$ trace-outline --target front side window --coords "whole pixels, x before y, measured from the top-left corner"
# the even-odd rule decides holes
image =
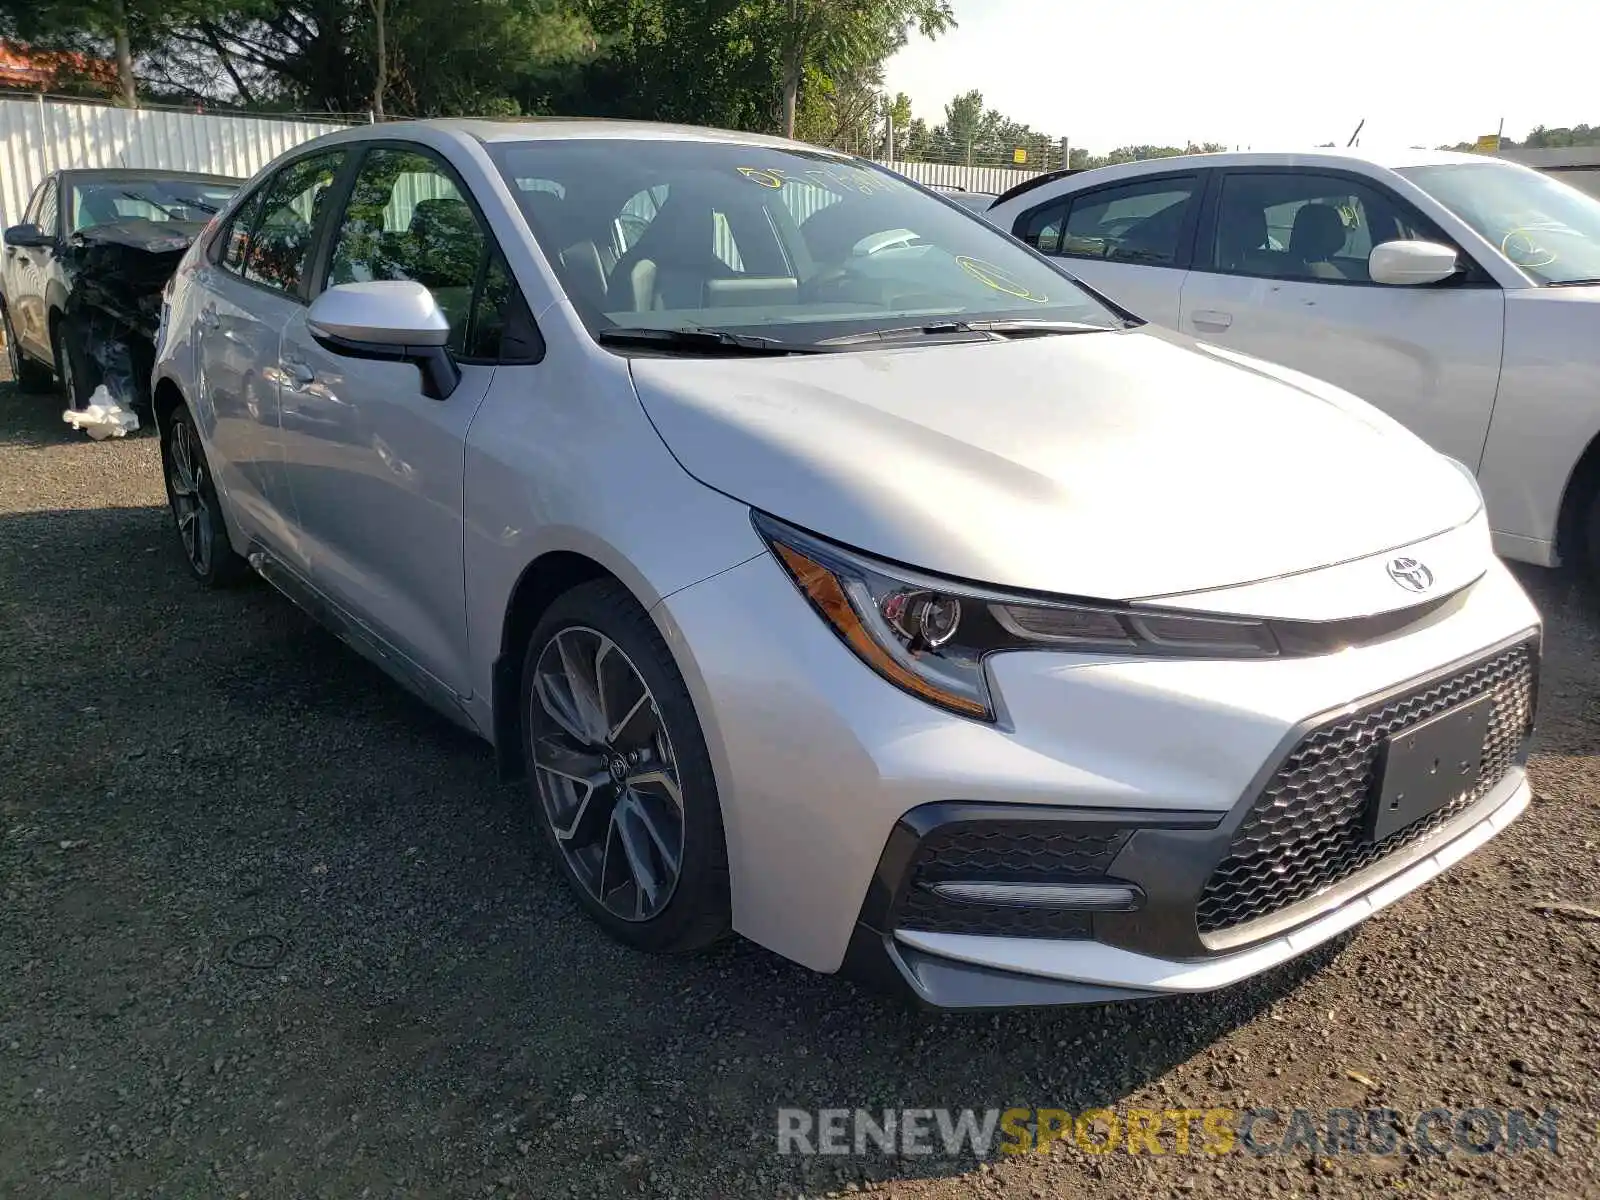
[[[52,179],[46,182],[40,201],[38,214],[35,222],[46,235],[54,237],[59,233],[58,185],[56,180]]]
[[[54,182],[52,178],[47,178],[38,184],[25,209],[22,223],[39,225],[38,218],[43,206],[46,191],[54,187]]]
[[[101,225],[137,220],[159,223],[207,221],[226,205],[236,190],[234,185],[189,180],[151,179],[93,180],[77,184],[72,189],[70,228],[75,232]]]
[[[466,357],[493,358],[499,353],[499,342],[514,295],[514,285],[501,259],[490,262],[491,239],[455,179],[437,159],[415,150],[383,147],[369,151],[361,163],[333,245],[328,282],[332,285],[379,280],[410,280],[426,286],[450,324],[449,349]],[[527,190],[559,203],[559,190],[547,185]]]
[[[251,231],[242,271],[245,279],[290,294],[297,293],[305,273],[317,223],[345,154],[341,149],[312,154],[283,167],[265,187],[259,213]]]
[[[1207,265],[1221,272],[1290,280],[1356,283],[1371,283],[1368,258],[1374,246],[1395,239],[1443,240],[1443,235],[1410,205],[1369,184],[1350,177],[1306,171],[1228,172],[1222,181]]]
[[[1196,177],[1166,178],[1133,182],[1074,195],[1059,246],[1060,254],[1158,266],[1173,266],[1179,262],[1181,239],[1199,186]]]
[[[1546,174],[1512,164],[1491,161],[1403,168],[1397,172],[1422,188],[1541,284],[1554,285],[1600,282],[1600,201]]]
[[[669,329],[720,328],[772,335],[776,327],[798,327],[783,340],[808,341],[953,320],[1026,319],[1116,328],[1124,322],[1070,280],[991,226],[941,202],[898,175],[827,152],[693,140],[600,138],[492,143],[490,148],[545,256],[591,333],[619,326]],[[524,188],[527,179],[555,180],[562,190]]]

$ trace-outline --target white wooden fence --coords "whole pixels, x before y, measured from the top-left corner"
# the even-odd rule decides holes
[[[165,110],[120,108],[105,104],[13,95],[0,97],[0,228],[19,222],[32,190],[45,175],[55,169],[118,167],[195,171],[247,178],[280,153],[299,143],[342,127],[342,123],[219,113],[204,114]],[[890,161],[882,164],[920,183],[996,194],[1038,173],[1024,168]]]
[[[18,223],[34,187],[50,171],[68,167],[91,168],[116,167],[184,170],[247,177],[282,152],[306,140],[342,127],[339,123],[219,114],[202,114],[146,109],[133,110],[101,104],[51,100],[40,97],[0,96],[0,227]]]

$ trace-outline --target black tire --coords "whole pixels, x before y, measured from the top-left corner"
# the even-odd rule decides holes
[[[49,368],[32,360],[22,353],[7,307],[0,299],[0,327],[3,331],[10,380],[19,390],[29,393],[49,393],[52,388],[52,372]]]
[[[728,934],[731,925],[727,854],[715,779],[701,727],[685,684],[657,628],[626,588],[612,580],[599,580],[572,589],[553,602],[532,633],[525,649],[519,697],[524,758],[543,845],[588,914],[614,938],[635,948],[658,953],[688,953],[708,947]],[[571,739],[536,693],[535,680],[547,650],[560,657],[558,638],[607,640],[623,655],[621,663],[608,652],[595,654],[596,694],[607,689],[601,663],[608,663],[614,689],[632,678],[642,682],[645,692],[630,710],[624,697],[613,706],[631,712],[654,700],[640,719],[647,730],[653,722],[665,736],[665,751],[628,751],[621,736],[594,752],[599,760],[623,765],[592,776],[606,782],[590,786],[594,825],[604,820],[597,889],[573,845],[557,835],[552,779],[535,754],[540,739]],[[628,906],[626,885],[610,890],[607,901],[605,851],[616,844],[618,817],[626,809],[631,783],[666,773],[650,767],[672,763],[681,817],[681,848],[676,879],[658,911],[645,916],[644,890],[635,881],[631,895],[639,901],[631,917],[620,915],[616,908]],[[659,807],[671,793],[664,788],[643,797]],[[618,861],[637,879],[631,854]],[[636,752],[640,757],[637,776],[626,764]],[[632,676],[618,673],[632,667]]]
[[[206,589],[233,586],[249,576],[250,570],[246,561],[234,551],[230,543],[222,507],[200,439],[188,408],[179,406],[162,427],[161,454],[169,504],[184,557],[192,575]]]
[[[63,316],[55,322],[53,333],[53,345],[55,360],[55,372],[59,387],[72,409],[79,410],[86,408],[95,389],[102,382],[103,374],[98,364],[89,355],[84,347],[82,334],[74,320]]]

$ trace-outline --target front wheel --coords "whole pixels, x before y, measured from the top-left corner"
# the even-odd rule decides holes
[[[64,317],[56,323],[53,341],[58,381],[71,409],[80,411],[87,408],[95,390],[103,380],[103,372],[87,351],[82,333],[74,320]]]
[[[621,942],[655,952],[687,952],[710,945],[729,931],[730,915],[727,857],[716,786],[702,731],[684,682],[656,626],[623,586],[613,581],[598,581],[572,589],[551,606],[530,637],[523,663],[521,695],[524,754],[544,841],[582,905],[594,920]]]
[[[233,550],[229,541],[218,494],[199,436],[188,409],[180,406],[169,418],[162,433],[162,456],[169,504],[185,558],[193,575],[206,588],[229,586],[248,575],[248,564]]]

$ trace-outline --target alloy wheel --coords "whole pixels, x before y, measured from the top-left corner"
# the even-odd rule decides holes
[[[173,512],[185,552],[194,571],[203,578],[211,571],[216,525],[212,507],[210,482],[206,474],[206,464],[193,427],[189,421],[181,419],[174,423],[170,441],[169,483]]]
[[[535,665],[528,718],[537,787],[545,814],[568,868],[590,896],[612,914],[628,922],[644,922],[660,914],[672,897],[682,868],[685,822],[677,761],[654,695],[627,654],[611,639],[591,628],[573,625],[560,630],[544,646]]]

